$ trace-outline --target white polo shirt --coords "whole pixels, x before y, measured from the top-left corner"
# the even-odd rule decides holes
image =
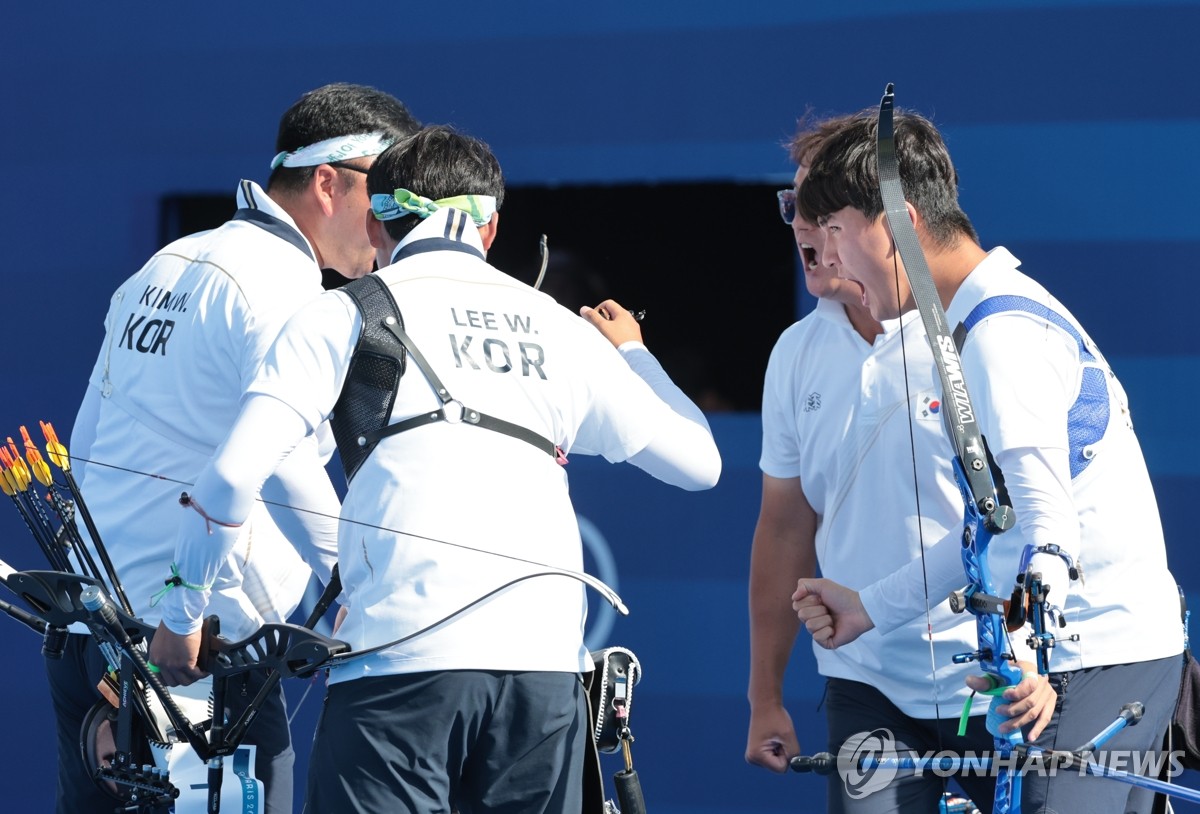
[[[257,219],[234,219],[213,230],[185,237],[161,249],[114,293],[105,322],[106,333],[76,425],[71,453],[96,463],[81,463],[81,490],[135,611],[149,624],[157,624],[161,612],[149,602],[170,575],[176,529],[183,513],[178,502],[225,437],[237,414],[240,400],[280,328],[296,309],[321,293],[321,276],[309,246],[288,215],[255,184],[243,180],[238,189],[238,209]],[[248,635],[263,621],[281,621],[297,606],[311,572],[260,503],[244,529],[219,579],[211,610],[222,617],[222,633],[233,639]],[[339,506],[312,441],[295,452],[309,458],[310,465],[295,467],[311,500],[324,500],[305,507],[336,515]],[[323,540],[326,577],[333,558],[333,532]]]
[[[1068,412],[1079,394],[1085,367],[1075,338],[1054,323],[1020,311],[995,314],[975,324],[967,337],[960,357],[979,425],[1006,479],[1016,515],[1017,527],[992,539],[990,561],[1001,591],[1008,592],[1024,545],[1054,543],[1071,553],[1083,567],[1085,580],[1064,586],[1060,575],[1051,586],[1050,602],[1064,607],[1067,624],[1063,634],[1079,634],[1079,642],[1060,641],[1052,654],[1051,669],[1056,672],[1164,658],[1182,653],[1179,599],[1175,581],[1167,567],[1163,535],[1151,482],[1134,431],[1126,393],[1074,317],[1040,285],[1017,270],[1019,263],[1006,249],[994,248],[959,288],[947,312],[950,325],[962,323],[979,303],[994,296],[1011,295],[1027,298],[1063,317],[1082,338],[1104,371],[1108,394],[1108,422],[1102,438],[1089,446],[1090,463],[1072,479],[1069,464]],[[870,617],[884,631],[909,619],[918,609],[919,572],[911,566],[864,589],[861,596]],[[930,558],[931,591],[954,589],[958,542],[952,539],[936,547]],[[1036,466],[1030,451],[1041,450],[1052,466]]]
[[[819,517],[815,546],[822,575],[855,589],[862,588],[921,557],[921,545],[931,546],[962,523],[963,507],[956,485],[944,475],[949,469],[950,445],[943,431],[932,373],[932,359],[921,323],[914,312],[903,319],[903,347],[899,319],[884,324],[885,331],[870,345],[853,329],[841,304],[820,299],[814,312],[784,331],[771,354],[764,387],[762,470],[773,478],[801,478],[805,495]],[[858,681],[877,687],[906,714],[919,718],[946,717],[960,707],[968,692],[962,680],[972,668],[953,664],[952,655],[977,649],[973,618],[951,613],[943,592],[930,594],[934,649],[932,661],[922,599],[922,615],[884,635],[873,629],[853,643],[831,651],[813,645],[821,675]],[[915,438],[918,484],[914,490],[910,427]],[[979,701],[976,711],[985,712],[987,704]]]

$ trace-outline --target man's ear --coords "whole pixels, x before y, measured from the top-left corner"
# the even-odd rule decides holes
[[[929,236],[922,216],[911,203],[906,202],[906,208],[909,217],[913,225],[913,228],[917,235],[918,239],[924,250],[928,253],[933,250],[931,246],[927,241]]]
[[[478,227],[483,246],[485,252],[489,250],[496,236],[498,229],[499,213],[494,211],[488,223],[482,226]]]
[[[923,234],[923,220],[918,212],[912,204],[906,201],[905,205],[908,216],[913,225],[914,229],[919,235]],[[896,251],[896,241],[886,211],[878,216],[891,241],[893,251]]]
[[[369,211],[365,215],[366,226],[366,230],[371,247],[377,250],[383,247],[384,231],[385,228],[383,223],[374,217],[373,212]]]
[[[309,190],[323,213],[327,216],[332,215],[334,210],[334,199],[340,179],[335,168],[328,164],[321,164],[316,167],[309,185]]]
[[[385,223],[376,219],[372,213],[368,212],[366,216],[366,230],[370,244],[375,251],[377,268],[383,268],[391,263],[391,255],[398,242],[387,232]]]

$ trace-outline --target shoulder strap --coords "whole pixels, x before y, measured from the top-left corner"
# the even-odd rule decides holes
[[[509,436],[531,445],[552,457],[557,463],[566,464],[567,460],[561,449],[552,441],[529,429],[466,406],[453,397],[404,328],[401,313],[387,285],[374,273],[341,288],[360,309],[362,328],[341,395],[334,409],[331,425],[348,482],[382,439],[416,428],[441,422],[473,425]],[[424,374],[442,405],[435,411],[429,411],[389,424],[400,380],[409,357]]]
[[[1001,295],[988,298],[979,303],[954,331],[954,340],[960,352],[970,331],[981,321],[996,314],[1018,311],[1032,315],[1060,329],[1075,341],[1083,369],[1079,392],[1067,415],[1070,470],[1072,480],[1087,468],[1095,454],[1094,445],[1102,439],[1108,427],[1111,415],[1110,396],[1106,380],[1109,372],[1106,362],[1095,351],[1090,339],[1081,334],[1077,328],[1060,314],[1036,300],[1016,295]]]
[[[372,451],[375,443],[363,440],[364,432],[387,426],[392,412],[400,379],[405,370],[407,354],[403,346],[397,347],[394,337],[383,328],[384,321],[390,318],[399,323],[402,318],[389,288],[372,273],[339,289],[350,297],[361,314],[362,326],[341,393],[331,416],[330,422],[348,483]]]
[[[560,448],[552,441],[526,428],[467,407],[452,397],[447,389],[398,320],[388,317],[384,319],[384,327],[393,334],[408,352],[414,362],[425,375],[442,405],[437,411],[427,412],[364,434],[362,442],[372,446],[382,439],[421,426],[444,421],[451,423],[464,423],[501,433],[525,442],[548,454],[562,464],[567,462]]]

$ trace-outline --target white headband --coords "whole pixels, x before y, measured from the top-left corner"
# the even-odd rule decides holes
[[[355,158],[379,155],[392,143],[391,139],[378,132],[333,137],[299,149],[293,152],[282,151],[274,157],[271,163],[272,170],[281,166],[288,167],[304,167],[339,162]]]

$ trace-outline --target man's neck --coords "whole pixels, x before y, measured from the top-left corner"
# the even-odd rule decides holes
[[[986,257],[988,253],[970,239],[962,239],[951,248],[931,251],[926,250],[926,255],[933,281],[938,293],[943,309],[948,309],[952,300],[963,282]]]
[[[313,248],[319,266],[324,267],[319,246],[314,227],[318,221],[319,213],[314,212],[315,206],[308,196],[278,189],[268,189],[267,193],[274,203],[282,209],[292,220],[297,228]]]
[[[869,344],[873,344],[875,339],[883,332],[882,325],[871,315],[869,310],[860,304],[841,303],[852,328]]]

